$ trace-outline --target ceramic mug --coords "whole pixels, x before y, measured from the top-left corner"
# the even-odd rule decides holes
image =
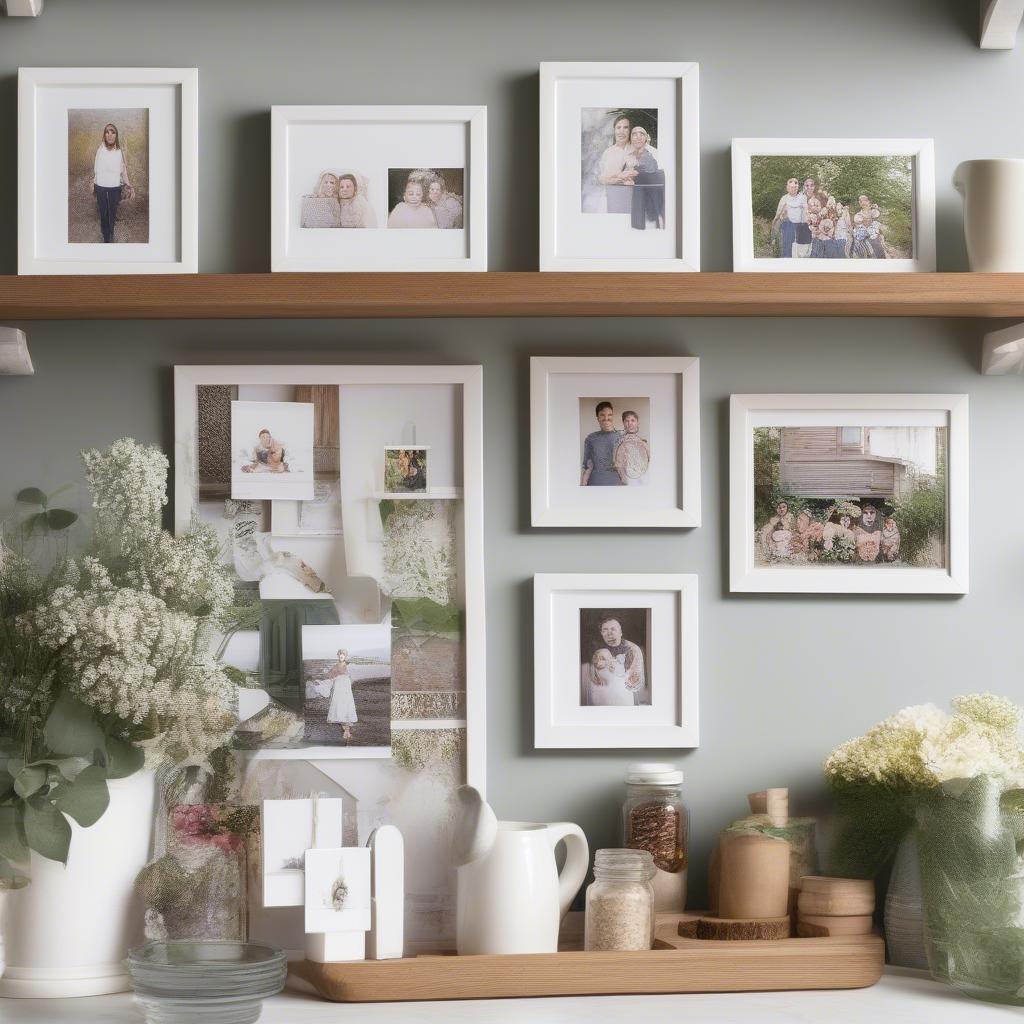
[[[982,159],[962,162],[954,171],[952,183],[964,198],[964,228],[970,271],[975,272],[1024,272],[1024,159]]]

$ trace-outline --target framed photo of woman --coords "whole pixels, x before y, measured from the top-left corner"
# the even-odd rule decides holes
[[[698,64],[685,62],[543,62],[540,66],[540,270],[573,271],[696,271],[700,269]]]
[[[195,273],[198,269],[198,71],[194,69],[100,68],[20,68],[19,73],[19,148],[18,267],[19,274],[142,274]]]
[[[933,141],[928,139],[734,139],[732,145],[734,270],[781,272],[933,272],[935,268],[935,205]]]

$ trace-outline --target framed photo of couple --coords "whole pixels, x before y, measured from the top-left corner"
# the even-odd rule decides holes
[[[933,141],[928,139],[734,139],[732,145],[734,270],[788,272],[933,272],[935,268],[935,202]]]
[[[540,271],[696,271],[700,270],[698,64],[686,62],[543,62],[540,66]]]
[[[534,579],[535,705],[535,748],[612,748],[697,747],[699,738],[698,580],[695,574],[538,574]]]
[[[531,525],[549,527],[692,527],[700,525],[700,461],[699,360],[694,357],[531,357]]]

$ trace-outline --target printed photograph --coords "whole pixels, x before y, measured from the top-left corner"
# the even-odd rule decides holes
[[[838,426],[758,427],[753,429],[755,565],[947,568],[947,428],[931,426]]]
[[[384,488],[385,492],[394,494],[424,492],[428,489],[428,461],[429,447],[385,447]]]
[[[391,747],[391,630],[385,625],[302,626],[305,741],[313,744],[359,747]]]
[[[651,400],[645,397],[598,397],[579,398],[581,461],[580,486],[644,486],[647,481],[651,458],[649,437]]]
[[[638,608],[618,609],[601,609],[581,608],[579,614],[581,669],[580,706],[651,706],[650,672],[651,624],[651,609]]]
[[[68,109],[68,243],[148,243],[150,234],[149,217],[149,108],[127,108],[123,109]]]
[[[232,470],[231,499],[284,499],[310,501],[314,499],[314,406],[312,402],[231,401]]]
[[[309,849],[305,855],[305,926],[308,932],[362,931],[368,928],[370,920],[370,852],[367,848],[351,847],[335,849],[317,848]]]
[[[463,168],[388,168],[388,228],[460,229],[464,227],[465,172]]]
[[[635,230],[665,229],[665,166],[658,152],[658,109],[626,108],[581,108],[581,211],[586,214],[618,215]]]
[[[751,197],[753,217],[753,254],[755,258],[866,259],[912,259],[913,253],[914,157],[902,155],[811,156],[757,155],[751,157]]]
[[[310,192],[303,195],[301,207],[301,227],[314,229],[327,228],[378,228],[376,215],[372,206],[370,184],[367,177],[356,170],[324,170],[319,175]]]

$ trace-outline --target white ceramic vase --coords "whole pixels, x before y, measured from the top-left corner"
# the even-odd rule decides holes
[[[72,837],[67,867],[32,853],[30,885],[5,894],[2,925],[5,966],[0,985],[0,996],[54,998],[96,995],[129,990],[130,985],[123,961],[130,947],[142,939],[143,912],[133,884],[150,857],[156,788],[154,772],[144,771],[125,779],[110,781],[110,806],[98,822],[86,829],[71,821]]]
[[[971,272],[1024,272],[1024,159],[982,159],[962,162],[953,173],[953,185],[964,198],[964,226],[969,265]]]

